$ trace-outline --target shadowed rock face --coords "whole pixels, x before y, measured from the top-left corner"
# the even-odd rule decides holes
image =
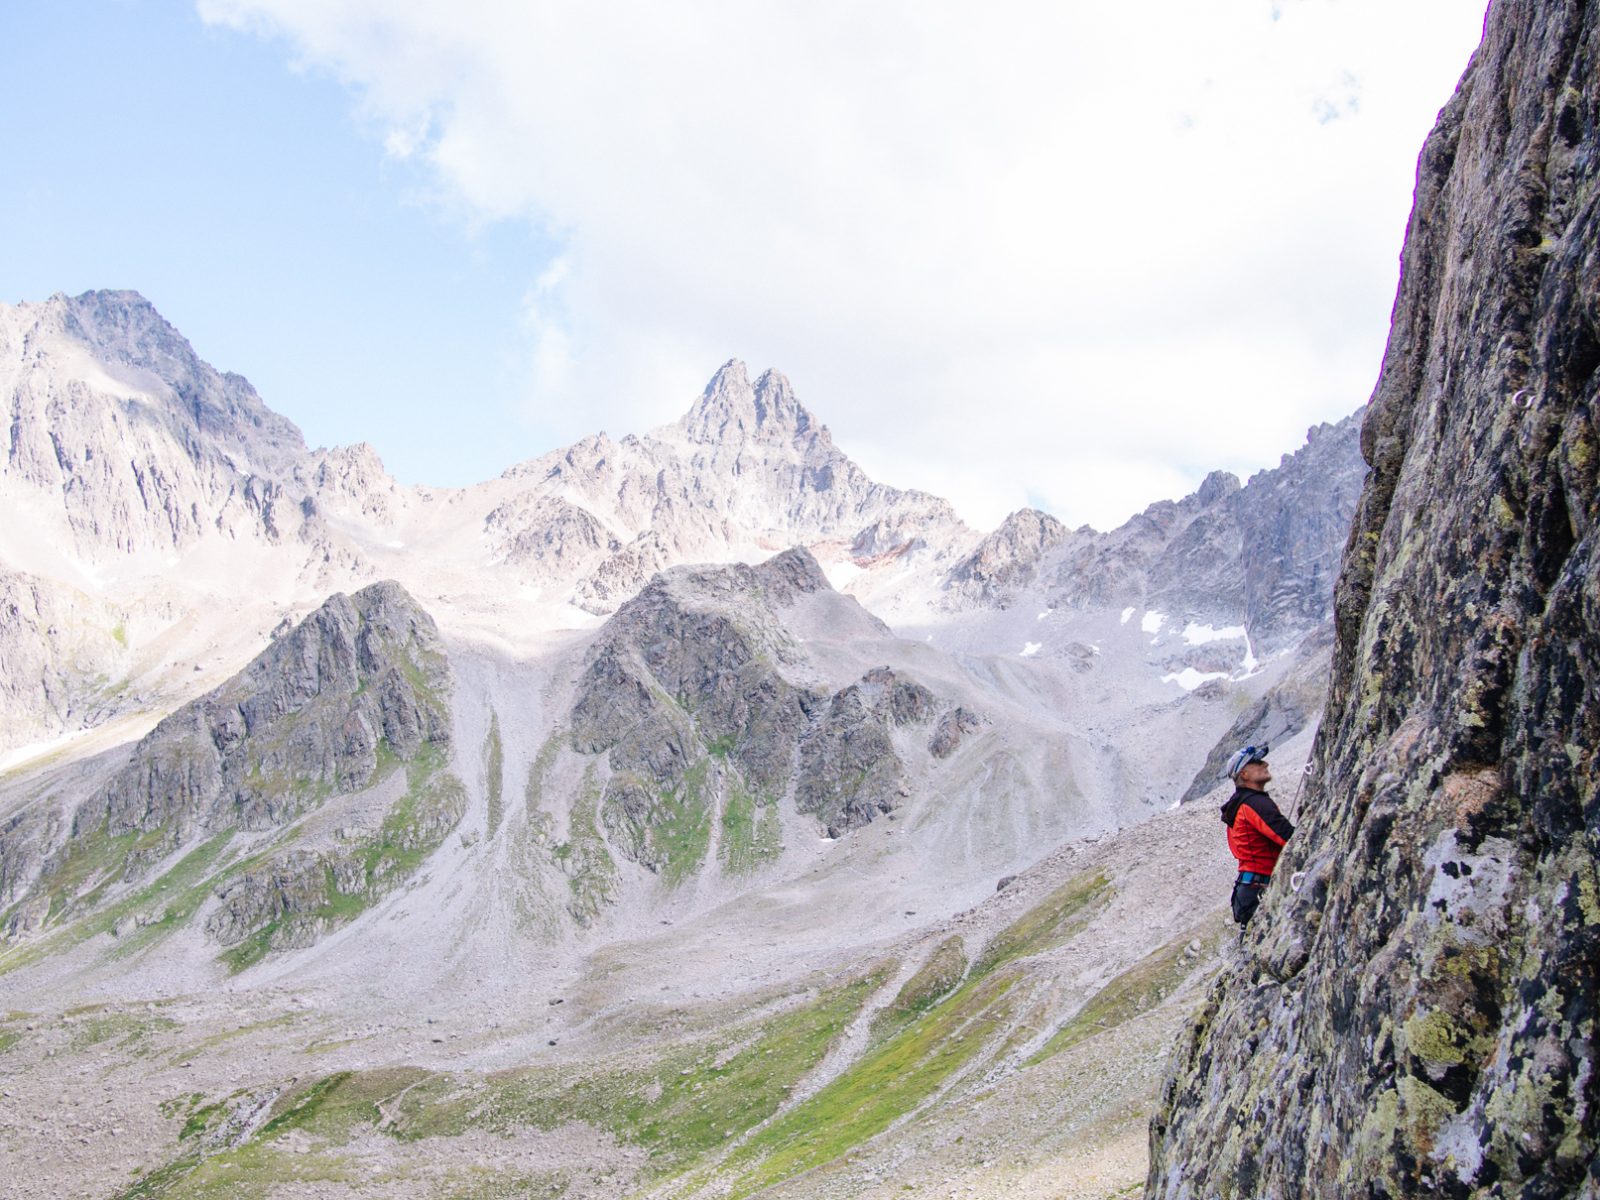
[[[179,838],[195,827],[269,829],[295,815],[318,794],[346,792],[364,785],[376,769],[381,748],[408,761],[424,742],[449,745],[449,719],[443,697],[448,688],[448,670],[433,622],[396,583],[378,583],[350,596],[338,594],[260,655],[233,681],[161,722],[140,744],[132,761],[76,820],[79,828],[103,820],[109,834],[170,828]]]
[[[899,678],[888,668],[877,668],[832,697],[818,728],[802,744],[796,794],[797,808],[821,819],[830,837],[838,837],[894,810],[910,791],[900,756],[895,751],[890,730],[901,726],[931,722],[936,708],[935,697],[923,686]]]
[[[136,745],[127,763],[79,806],[61,843],[45,854],[54,823],[32,809],[0,831],[0,897],[23,901],[8,921],[8,934],[35,932],[41,921],[26,901],[31,892],[73,915],[82,889],[74,881],[91,870],[107,879],[135,877],[181,845],[229,830],[274,831],[333,797],[366,788],[386,765],[410,764],[427,750],[429,776],[450,751],[449,668],[433,621],[398,584],[384,581],[350,595],[338,594],[270,646],[228,683],[167,717]],[[411,805],[426,815],[386,834],[407,852],[434,845],[461,812],[453,794],[447,804]],[[322,855],[300,854],[319,887],[330,863]],[[283,874],[279,861],[270,861],[262,875]],[[102,864],[97,857],[126,841],[127,845]],[[280,913],[293,904],[281,896],[275,902]]]
[[[1600,687],[1600,563],[1597,559],[1600,376],[1600,3],[1503,1],[1492,6],[1482,46],[1423,150],[1387,356],[1361,442],[1372,473],[1362,494],[1337,593],[1334,673],[1303,815],[1238,962],[1195,1017],[1154,1120],[1147,1196],[1555,1197],[1600,1195],[1600,1079],[1594,1073],[1600,1038]]]
[[[609,621],[587,657],[571,716],[572,747],[583,754],[604,754],[611,771],[601,815],[610,839],[623,853],[654,870],[690,870],[694,864],[672,863],[674,831],[709,823],[723,793],[733,786],[770,805],[794,792],[796,806],[837,836],[892,810],[908,792],[904,766],[892,739],[892,729],[933,722],[939,706],[932,692],[884,667],[870,671],[859,681],[833,694],[799,682],[806,674],[804,653],[785,628],[785,611],[804,597],[832,591],[814,557],[796,548],[755,567],[680,568],[660,574]],[[884,625],[857,608],[864,630],[891,637]],[[688,854],[705,852],[690,838]]]

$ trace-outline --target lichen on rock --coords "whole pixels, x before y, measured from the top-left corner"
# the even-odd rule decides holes
[[[1595,858],[1600,845],[1600,573],[1596,533],[1600,504],[1592,451],[1600,402],[1600,192],[1600,4],[1587,0],[1493,5],[1482,44],[1422,152],[1388,351],[1361,437],[1370,468],[1337,586],[1333,675],[1299,823],[1237,962],[1223,974],[1179,1049],[1152,1128],[1147,1196],[1559,1197],[1595,1195],[1600,1106],[1594,1062],[1600,1051],[1600,924],[1596,920]]]

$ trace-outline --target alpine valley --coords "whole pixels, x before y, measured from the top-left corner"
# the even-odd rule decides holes
[[[985,536],[936,497],[867,479],[779,373],[725,363],[677,424],[617,440],[600,433],[461,491],[399,486],[367,445],[315,451],[239,377],[217,372],[137,293],[99,292],[0,309],[0,388],[5,396],[0,651],[0,989],[4,994],[6,1173],[18,1195],[897,1195],[970,1188],[992,1195],[1103,1194],[1140,1181],[1162,1051],[1218,961],[1229,867],[1214,814],[1177,803],[1215,790],[1221,753],[1241,732],[1277,734],[1292,776],[1306,756],[1328,675],[1334,574],[1364,474],[1355,414],[1244,485],[1225,473],[1105,534],[1023,510]]]
[[[1024,509],[985,534],[937,497],[869,480],[779,374],[725,363],[676,424],[615,440],[602,432],[461,490],[400,486],[367,445],[315,451],[238,376],[218,373],[137,293],[95,292],[0,308],[0,957],[0,1174],[7,1197],[933,1198],[1600,1198],[1600,772],[1600,612],[1596,551],[1600,504],[1600,0],[1495,0],[1481,45],[1423,150],[1388,346],[1371,403],[1244,483],[1224,473],[1103,533]],[[1226,911],[1234,867],[1216,814],[1231,751],[1270,738],[1276,796],[1298,827],[1242,938]]]

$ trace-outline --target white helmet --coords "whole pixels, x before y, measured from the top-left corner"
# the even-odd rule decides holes
[[[1259,747],[1252,745],[1241,748],[1230,758],[1226,770],[1227,776],[1231,779],[1236,779],[1240,770],[1249,763],[1266,761],[1270,746],[1264,743]]]

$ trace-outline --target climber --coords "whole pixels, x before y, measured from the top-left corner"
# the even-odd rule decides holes
[[[1236,752],[1228,763],[1227,774],[1236,784],[1235,793],[1221,809],[1221,818],[1228,827],[1227,839],[1230,850],[1238,861],[1239,871],[1232,893],[1232,912],[1242,931],[1259,906],[1261,893],[1270,878],[1283,846],[1295,829],[1264,790],[1272,777],[1267,761],[1268,745],[1247,746]]]

